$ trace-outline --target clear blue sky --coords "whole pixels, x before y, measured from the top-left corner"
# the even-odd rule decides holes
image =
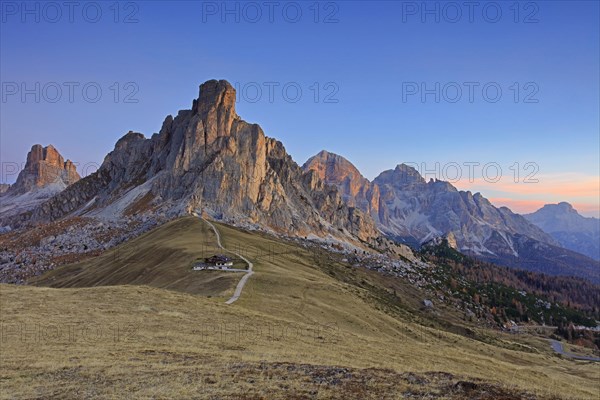
[[[220,2],[82,2],[69,16],[69,9],[61,5],[60,14],[43,2],[29,2],[24,11],[20,2],[2,2],[0,60],[2,90],[0,138],[2,163],[23,161],[32,143],[54,144],[64,156],[80,163],[100,163],[117,139],[130,129],[149,135],[158,131],[165,116],[190,107],[201,83],[211,78],[226,79],[247,91],[239,96],[237,111],[247,121],[260,123],[267,135],[281,140],[299,165],[322,148],[347,156],[369,179],[401,162],[426,163],[432,170],[434,163],[497,162],[503,169],[503,185],[459,183],[460,188],[471,188],[516,209],[541,202],[571,201],[590,216],[598,210],[600,149],[599,102],[599,10],[598,1],[480,2],[470,17],[468,8],[461,6],[461,17],[448,2],[427,2],[428,9],[439,10],[438,15],[424,13],[420,2],[279,2],[271,14],[264,2],[230,2],[225,6],[234,12],[224,13]],[[539,167],[537,190],[522,190],[522,182],[511,184],[514,172],[508,168],[519,161],[520,181],[528,171],[522,165],[532,161]],[[81,88],[90,81],[102,88],[102,96],[96,104],[85,100]],[[431,88],[440,83],[440,101],[436,103],[433,95],[408,94],[414,83]],[[285,100],[282,87],[289,82],[302,88],[302,97],[295,103]],[[32,93],[21,99],[21,83],[32,89],[39,82],[40,103]],[[471,103],[465,82],[477,82]],[[268,95],[268,82],[277,82],[272,103]],[[71,103],[66,82],[77,82]],[[481,88],[487,83],[494,83],[486,101]],[[49,102],[57,96],[53,81],[62,87],[62,94],[55,103]],[[262,96],[252,103],[256,94],[253,81],[262,87]],[[463,88],[461,97],[454,103],[456,83]],[[495,85],[502,89],[502,97],[494,104]],[[138,103],[126,103],[124,98],[136,88],[140,89],[130,97]],[[514,101],[516,81],[519,88],[519,102]],[[295,97],[294,86],[288,86],[288,97]],[[318,101],[314,100],[316,82],[319,89]],[[120,90],[115,104],[115,81]],[[523,102],[527,95],[538,103]],[[3,180],[15,180],[3,171]],[[97,8],[103,13],[95,24]],[[260,6],[261,15],[257,17],[255,4]],[[91,85],[89,99],[96,95]],[[497,4],[502,14],[496,18]]]

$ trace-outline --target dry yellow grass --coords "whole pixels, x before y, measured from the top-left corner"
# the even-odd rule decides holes
[[[316,263],[309,253],[262,234],[251,234],[218,224],[225,247],[246,246],[243,250],[255,264],[255,275],[251,277],[239,301],[225,306],[222,297],[208,297],[157,287],[128,285],[99,287],[60,288],[0,286],[1,325],[1,390],[3,398],[232,398],[404,398],[412,394],[418,398],[428,393],[443,398],[477,398],[452,386],[459,380],[472,381],[492,395],[483,398],[496,398],[493,389],[503,390],[504,398],[522,398],[524,390],[541,398],[598,399],[600,375],[597,364],[562,359],[552,354],[546,342],[532,336],[510,336],[477,329],[475,339],[435,328],[458,322],[448,309],[441,317],[423,315],[416,310],[419,293],[404,285],[399,306],[386,300],[379,276],[363,271],[349,270],[346,266],[324,259]],[[210,240],[210,234],[198,219],[184,218],[158,230],[185,227],[182,238],[165,235],[165,247]],[[195,236],[188,238],[190,228]]]
[[[213,296],[223,299],[228,298],[233,293],[233,289],[242,273],[227,273],[215,271],[191,271],[195,259],[206,257],[219,252],[214,242],[214,232],[204,224],[191,217],[170,222],[135,239],[91,259],[62,267],[30,280],[30,284],[55,287],[76,287],[122,285],[145,285],[207,296]],[[242,267],[241,263],[235,266]]]

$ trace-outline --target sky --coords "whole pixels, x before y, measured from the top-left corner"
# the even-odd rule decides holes
[[[279,139],[299,165],[322,149],[347,157],[369,180],[402,162],[414,166],[427,178],[447,179],[460,189],[480,192],[497,205],[506,205],[518,213],[532,212],[546,203],[569,202],[585,216],[600,216],[600,98],[599,1],[454,2],[264,1],[251,2],[131,1],[28,2],[2,1],[0,32],[0,152],[3,182],[13,182],[32,144],[54,145],[64,157],[75,161],[82,176],[94,171],[121,136],[132,129],[149,136],[158,131],[165,116],[190,107],[202,81],[226,78],[237,90],[237,113],[246,121],[259,123],[267,135]]]

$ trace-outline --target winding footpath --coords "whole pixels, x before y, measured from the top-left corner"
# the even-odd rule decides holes
[[[230,299],[226,301],[226,304],[231,304],[238,300],[246,283],[250,277],[254,274],[253,267],[253,263],[251,262],[243,256],[235,252],[226,249],[222,246],[219,232],[213,224],[207,220],[201,217],[199,217],[211,227],[215,234],[217,239],[217,243],[219,248],[226,252],[231,253],[239,257],[247,263],[248,267],[247,273],[243,276],[236,287],[233,295]]]

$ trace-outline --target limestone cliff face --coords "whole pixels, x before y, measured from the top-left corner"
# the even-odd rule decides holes
[[[345,205],[337,187],[325,184],[318,176],[303,171],[289,156],[281,142],[265,136],[259,125],[245,122],[235,112],[235,90],[228,82],[212,80],[201,85],[198,99],[194,100],[190,110],[182,110],[175,116],[166,117],[159,132],[148,139],[139,133],[129,132],[118,141],[97,172],[82,180],[21,219],[44,220],[59,218],[73,212],[84,214],[89,210],[107,208],[136,191],[140,194],[151,191],[156,201],[189,211],[201,209],[214,216],[258,224],[281,233],[302,235],[315,234],[354,237],[368,242],[378,234],[371,219],[358,208]]]
[[[357,207],[370,215],[374,221],[379,221],[380,197],[379,187],[365,179],[355,166],[343,157],[323,150],[316,155],[308,159],[302,168],[306,171],[313,171],[319,179],[337,186],[340,191],[345,202],[350,206]]]
[[[31,149],[27,156],[26,164],[24,168],[20,173],[15,184],[10,187],[7,192],[13,194],[22,194],[36,189],[45,187],[54,184],[68,186],[78,181],[80,178],[73,163],[69,160],[65,161],[59,152],[51,145],[46,147],[36,144]]]
[[[80,178],[73,163],[69,160],[65,161],[58,151],[51,145],[46,147],[36,144],[31,149],[27,156],[27,160],[24,168],[19,174],[14,185],[0,185],[0,226],[10,225],[27,218],[28,212],[51,197],[62,191],[67,187],[77,182]]]

